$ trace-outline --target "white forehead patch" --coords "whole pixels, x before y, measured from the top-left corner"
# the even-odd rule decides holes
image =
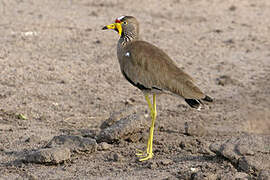
[[[120,21],[126,16],[121,16],[117,18],[117,20],[121,20]]]
[[[130,56],[130,52],[126,52],[125,55],[125,56],[129,57]]]

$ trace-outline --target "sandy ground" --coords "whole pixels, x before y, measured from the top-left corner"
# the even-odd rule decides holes
[[[148,179],[193,179],[189,175],[194,171],[216,174],[213,179],[226,179],[227,174],[233,175],[242,172],[225,159],[219,158],[213,154],[207,155],[199,151],[193,152],[180,148],[179,144],[188,140],[197,142],[196,147],[202,144],[206,146],[216,141],[228,139],[246,134],[270,134],[270,0],[226,0],[177,0],[155,1],[111,0],[91,1],[83,0],[75,1],[13,0],[0,0],[0,115],[0,178],[5,179]],[[56,165],[48,165],[16,162],[25,152],[41,148],[56,135],[67,134],[79,134],[83,131],[91,130],[98,131],[100,125],[112,114],[130,105],[147,109],[147,105],[141,92],[129,84],[121,75],[116,55],[117,34],[112,31],[101,31],[102,27],[122,15],[133,15],[140,21],[141,38],[154,44],[166,51],[179,66],[196,79],[198,84],[204,92],[215,98],[215,102],[199,112],[188,107],[181,98],[165,95],[158,97],[158,114],[154,145],[155,156],[150,162],[136,162],[135,149],[145,147],[145,141],[116,143],[108,151],[100,151],[90,154],[74,154],[69,161]],[[202,138],[184,135],[184,122],[200,122],[207,130],[208,134]],[[113,161],[109,158],[115,153],[123,156],[123,161]],[[257,178],[251,174],[251,178]],[[22,118],[20,114],[27,118]]]

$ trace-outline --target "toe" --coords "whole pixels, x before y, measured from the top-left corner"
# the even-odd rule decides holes
[[[142,156],[146,155],[146,152],[138,149],[136,149],[136,155],[138,156]]]
[[[153,156],[153,154],[152,153],[148,154],[148,155],[144,157],[139,159],[139,161],[142,161],[140,162],[145,161],[152,158]]]

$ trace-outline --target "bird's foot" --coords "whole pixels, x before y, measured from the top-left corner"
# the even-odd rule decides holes
[[[139,159],[139,161],[144,161],[152,158],[153,157],[153,153],[150,153],[140,150],[137,149],[136,151],[136,155]]]
[[[142,156],[138,156],[140,157],[139,160],[140,161],[145,161],[152,158],[153,157],[153,153],[147,153],[146,155]]]

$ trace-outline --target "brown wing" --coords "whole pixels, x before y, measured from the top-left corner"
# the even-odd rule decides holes
[[[134,41],[126,46],[123,50],[123,55],[119,59],[122,72],[127,79],[134,85],[138,86],[149,89],[157,88],[160,89],[170,91],[183,97],[189,99],[200,99],[206,97],[200,90],[193,82],[192,78],[178,67],[171,59],[168,55],[158,48],[151,44],[144,41]]]

